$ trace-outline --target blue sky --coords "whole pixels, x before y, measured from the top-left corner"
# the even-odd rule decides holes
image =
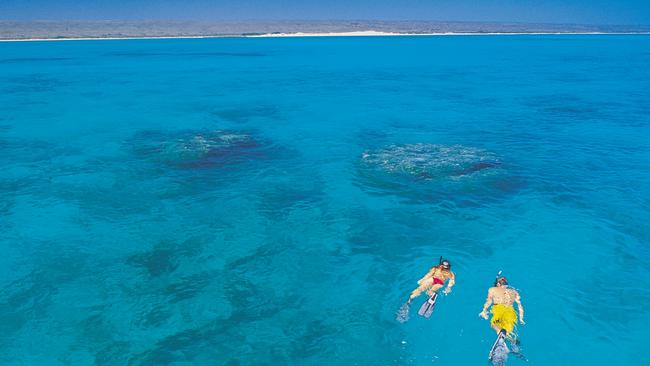
[[[8,20],[47,19],[186,19],[209,20],[278,19],[323,20],[331,19],[346,20],[356,19],[379,20],[499,21],[522,22],[571,23],[650,25],[650,0],[623,0],[615,1],[593,0],[319,0],[137,0],[0,0],[0,19]]]

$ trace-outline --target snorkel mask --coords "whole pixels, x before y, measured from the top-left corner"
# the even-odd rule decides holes
[[[446,270],[450,270],[451,266],[450,262],[448,260],[444,259],[441,258],[443,257],[440,257],[439,264],[442,268]]]
[[[506,278],[501,276],[502,277],[497,277],[497,278],[494,283],[494,285],[496,288],[498,284],[503,285],[501,286],[508,285],[508,282]]]

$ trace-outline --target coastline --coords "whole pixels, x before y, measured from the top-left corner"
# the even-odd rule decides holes
[[[214,38],[240,38],[246,36],[226,35],[217,35],[213,36],[145,36],[123,37],[73,37],[67,38],[63,37],[51,38],[36,38],[4,39],[0,39],[0,42],[37,42],[44,41],[48,42],[55,41],[77,41],[110,40],[135,40],[158,39],[191,39]]]
[[[629,32],[625,33],[617,32],[444,32],[422,33],[383,32],[373,31],[360,31],[356,32],[348,32],[316,33],[300,32],[292,33],[275,33],[255,35],[248,35],[243,37],[252,38],[261,38],[304,37],[336,37],[391,36],[479,36],[502,35],[608,35],[630,35],[641,34],[648,35],[650,32]]]
[[[532,35],[650,35],[650,32],[453,32],[419,33],[385,32],[373,31],[354,31],[352,32],[339,32],[317,33],[306,32],[284,33],[247,34],[235,35],[199,35],[193,36],[189,35],[173,36],[149,36],[117,37],[73,37],[67,38],[63,37],[51,38],[32,38],[0,39],[0,42],[12,42],[71,41],[116,40],[137,40],[160,39],[200,39],[223,38],[295,38],[318,37],[382,37],[391,36],[399,37],[446,36],[509,36]]]

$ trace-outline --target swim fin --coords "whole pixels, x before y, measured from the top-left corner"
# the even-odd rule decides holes
[[[518,339],[513,342],[511,341],[510,343],[511,345],[510,349],[511,348],[510,352],[514,354],[515,356],[524,361],[528,362],[528,359],[521,353],[521,349],[519,340]]]
[[[437,300],[437,293],[434,293],[428,300],[423,303],[418,312],[418,314],[426,318],[430,317],[434,309],[436,300]]]
[[[487,359],[492,360],[493,357],[496,350],[502,342],[505,347],[506,332],[503,328],[499,333],[489,353],[489,358]]]

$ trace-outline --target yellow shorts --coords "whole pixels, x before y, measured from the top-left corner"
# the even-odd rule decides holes
[[[517,315],[513,307],[500,304],[492,305],[491,314],[492,312],[491,325],[493,326],[497,326],[504,329],[509,333],[512,333],[517,322]]]

